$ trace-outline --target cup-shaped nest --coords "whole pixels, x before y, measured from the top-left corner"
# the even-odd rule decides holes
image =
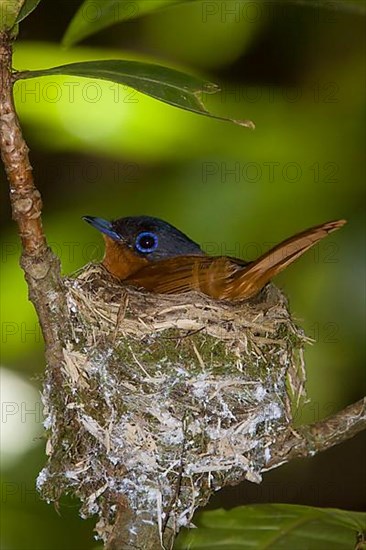
[[[46,413],[48,463],[39,475],[38,486],[45,499],[57,500],[62,493],[72,493],[82,500],[82,516],[99,515],[97,531],[106,542],[118,520],[127,548],[134,546],[143,529],[156,530],[162,538],[165,531],[177,532],[180,527],[189,525],[196,507],[206,504],[212,492],[228,484],[238,484],[243,478],[258,483],[271,460],[271,448],[279,435],[291,425],[294,412],[305,400],[303,350],[305,336],[291,319],[286,297],[271,283],[252,301],[233,303],[218,301],[198,293],[171,295],[157,295],[124,286],[113,278],[100,266],[87,266],[74,278],[65,279],[73,337],[64,347],[64,361],[57,376],[49,370],[46,375],[43,399]]]

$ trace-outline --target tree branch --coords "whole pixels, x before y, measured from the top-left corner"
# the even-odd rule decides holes
[[[347,407],[341,411],[316,423],[306,426],[299,427],[297,431],[291,430],[288,431],[277,439],[271,449],[272,457],[265,469],[268,470],[279,466],[296,458],[309,457],[326,450],[351,438],[360,432],[366,429],[366,397]]]
[[[21,265],[24,270],[29,290],[29,296],[37,312],[46,344],[46,356],[49,364],[57,375],[62,359],[62,345],[69,328],[65,293],[61,277],[59,260],[47,245],[42,226],[41,217],[42,202],[40,194],[34,184],[31,165],[29,160],[28,151],[14,106],[13,93],[12,60],[12,40],[9,32],[0,32],[0,144],[1,154],[10,187],[10,197],[13,219],[17,222],[22,245]]]

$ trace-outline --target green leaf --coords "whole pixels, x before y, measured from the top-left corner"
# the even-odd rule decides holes
[[[215,115],[206,110],[202,100],[203,93],[210,94],[217,92],[219,88],[214,84],[206,82],[198,78],[173,69],[158,65],[134,61],[118,60],[99,60],[68,64],[43,70],[18,72],[17,79],[26,79],[45,76],[65,75],[92,78],[111,81],[133,88],[142,93],[166,103],[182,109],[221,120],[227,120],[244,127],[255,128],[254,123],[249,120],[237,120]]]
[[[8,30],[12,29],[17,21],[17,17],[22,8],[23,4],[25,0],[0,0],[0,30]]]
[[[41,0],[25,0],[25,2],[22,7],[17,17],[16,22],[18,23],[24,19],[37,7]]]
[[[102,29],[117,23],[135,18],[159,9],[167,7],[181,2],[193,0],[93,0],[85,0],[71,21],[66,31],[62,41],[63,45],[68,46],[72,45]]]
[[[263,505],[243,506],[227,511],[222,509],[202,513],[198,520],[198,529],[184,530],[178,538],[175,548],[179,550],[187,549],[194,550],[208,549],[217,550],[269,550],[285,550],[289,549],[304,550],[323,550],[327,549],[338,550],[352,549],[356,546],[357,535],[366,529],[366,514],[333,509],[326,509],[304,506],[281,504],[267,504]]]

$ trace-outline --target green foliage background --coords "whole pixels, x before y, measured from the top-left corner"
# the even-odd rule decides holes
[[[161,217],[177,226],[213,253],[229,253],[252,259],[272,244],[302,229],[330,219],[345,218],[350,223],[276,279],[289,296],[292,310],[315,343],[307,349],[308,392],[313,402],[304,408],[298,422],[313,422],[360,398],[364,392],[364,226],[365,182],[364,83],[365,59],[364,15],[356,9],[322,9],[318,3],[214,2],[189,2],[105,29],[79,46],[67,50],[60,47],[60,39],[80,1],[63,0],[55,4],[46,0],[22,23],[13,62],[18,70],[39,69],[81,60],[119,58],[152,61],[197,74],[221,84],[222,94],[205,97],[206,105],[219,114],[254,120],[258,129],[254,131],[184,112],[111,83],[67,77],[50,77],[17,83],[15,91],[16,104],[31,153],[35,177],[44,199],[44,225],[50,242],[60,255],[64,273],[71,273],[88,261],[102,257],[102,239],[79,219],[86,214],[109,218],[145,214]],[[77,516],[77,503],[66,499],[58,516],[52,506],[39,501],[33,482],[44,462],[44,443],[40,437],[34,441],[30,452],[2,465],[3,547],[12,550],[93,548],[92,521],[82,522]],[[260,489],[246,484],[217,496],[212,505],[229,507],[254,502],[288,502],[362,510],[364,470],[357,458],[365,450],[363,439],[359,438],[316,459],[293,464],[266,475]],[[43,347],[37,335],[25,332],[35,328],[36,319],[18,263],[20,247],[8,205],[6,185],[2,186],[2,241],[1,272],[2,366],[18,373],[38,389],[44,364]],[[214,15],[207,11],[207,5],[214,6]]]

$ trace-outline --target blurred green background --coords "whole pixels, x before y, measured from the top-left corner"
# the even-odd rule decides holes
[[[110,218],[143,214],[161,217],[177,226],[212,253],[237,255],[249,260],[291,234],[329,219],[346,218],[349,224],[331,236],[276,279],[277,284],[287,292],[294,315],[316,343],[306,349],[309,403],[300,414],[298,423],[315,422],[363,396],[365,388],[364,307],[365,246],[364,237],[365,174],[364,149],[365,41],[363,4],[331,2],[326,10],[318,3],[219,1],[186,3],[111,27],[67,51],[58,44],[80,0],[63,0],[56,3],[44,1],[22,24],[13,62],[17,69],[38,69],[78,60],[120,58],[154,61],[203,76],[221,85],[221,94],[205,98],[207,106],[218,114],[254,120],[258,129],[254,131],[184,112],[111,83],[66,77],[53,77],[18,82],[15,90],[16,104],[30,151],[36,181],[44,200],[44,226],[50,243],[62,260],[63,273],[72,273],[88,261],[102,257],[102,238],[80,219],[84,214]],[[65,498],[58,509],[39,500],[34,481],[45,462],[40,393],[44,362],[42,341],[33,308],[27,299],[27,289],[18,263],[20,248],[9,205],[5,177],[2,171],[1,307],[2,449],[1,459],[2,547],[7,550],[91,549],[97,545],[92,536],[93,520],[83,521],[78,517],[78,502]],[[266,474],[260,487],[247,482],[217,494],[210,505],[214,507],[260,502],[285,502],[363,510],[365,490],[365,440],[362,435],[311,460],[298,461]]]

